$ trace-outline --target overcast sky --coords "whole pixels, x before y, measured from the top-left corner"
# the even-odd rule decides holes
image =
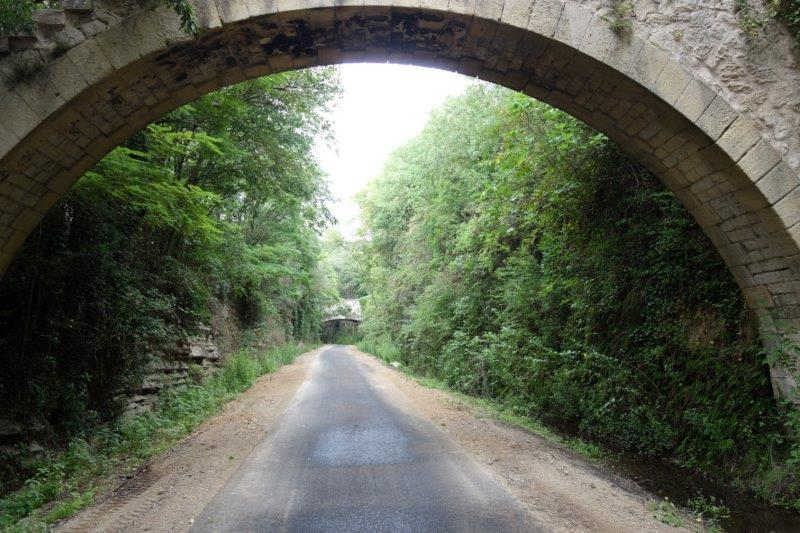
[[[335,133],[337,140],[336,151],[319,146],[317,153],[324,170],[328,173],[333,197],[332,212],[339,221],[338,229],[347,237],[352,238],[359,224],[358,209],[354,197],[380,170],[390,152],[420,132],[425,124],[431,111],[449,96],[462,92],[473,80],[460,75],[438,70],[402,65],[374,64],[340,64],[344,94],[334,114]]]

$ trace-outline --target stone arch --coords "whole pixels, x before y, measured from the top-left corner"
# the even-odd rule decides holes
[[[793,150],[781,155],[759,128],[759,115],[741,113],[732,107],[725,87],[704,82],[702,74],[653,40],[653,29],[637,19],[631,35],[621,38],[612,31],[602,9],[573,0],[194,0],[202,33],[198,38],[184,35],[174,14],[165,9],[116,12],[92,7],[91,0],[64,0],[68,10],[48,12],[39,17],[38,40],[12,42],[12,52],[0,64],[7,81],[0,91],[0,267],[1,275],[29,233],[71,184],[117,144],[164,113],[199,96],[235,82],[280,71],[352,61],[399,62],[448,69],[513,88],[562,109],[604,133],[655,173],[680,199],[708,235],[735,276],[765,335],[795,340],[800,328],[800,180],[790,161],[800,162]],[[787,368],[772,368],[774,390],[792,394],[796,385]],[[27,55],[37,62],[37,70],[23,81],[14,80],[12,64]],[[54,35],[75,35],[74,43],[53,45]]]

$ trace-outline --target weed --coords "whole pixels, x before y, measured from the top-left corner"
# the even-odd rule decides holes
[[[39,60],[28,55],[22,55],[15,58],[9,75],[6,80],[9,86],[13,87],[30,81],[39,72],[43,69],[43,63]]]
[[[708,498],[702,495],[698,495],[688,501],[688,505],[691,510],[698,515],[699,519],[705,522],[707,531],[710,528],[719,528],[720,522],[730,517],[730,512],[729,508],[712,496]]]
[[[630,0],[611,0],[611,13],[604,18],[610,24],[610,28],[618,37],[623,38],[631,36],[633,28],[631,17],[633,13],[633,2]]]
[[[682,516],[681,516],[677,507],[666,498],[664,500],[658,501],[652,501],[647,505],[648,510],[652,512],[654,518],[663,523],[675,527],[681,527],[685,524]]]
[[[755,43],[758,39],[766,22],[764,18],[757,13],[750,4],[749,0],[734,0],[734,11],[737,15],[739,28],[741,29],[749,43]]]

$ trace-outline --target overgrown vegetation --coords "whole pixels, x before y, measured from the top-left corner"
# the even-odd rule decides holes
[[[631,18],[633,13],[633,4],[631,0],[611,0],[611,7],[610,12],[606,19],[609,24],[612,31],[620,38],[629,38],[633,30],[633,26]]]
[[[794,36],[798,44],[800,44],[800,0],[768,0],[768,4],[772,9],[775,16],[786,24],[789,30]]]
[[[0,0],[0,36],[5,36],[23,33],[29,33],[32,29],[33,24],[32,17],[33,12],[38,8],[49,7],[49,2],[37,2],[29,0]]]
[[[657,179],[625,156],[609,140],[557,110],[505,90],[476,87],[438,110],[420,136],[395,153],[361,200],[366,231],[362,254],[367,291],[364,331],[372,347],[415,371],[441,379],[455,390],[500,401],[512,411],[628,454],[665,459],[757,492],[767,500],[800,507],[797,413],[773,401],[765,356],[737,286],[702,230]]]
[[[325,281],[319,271],[319,232],[329,223],[327,184],[312,154],[313,143],[328,131],[327,110],[339,93],[338,78],[334,69],[319,69],[272,76],[230,87],[204,97],[173,112],[129,139],[83,176],[34,231],[0,283],[0,399],[5,407],[0,427],[20,427],[25,436],[15,448],[2,447],[2,495],[36,470],[28,452],[31,441],[48,448],[65,444],[72,436],[117,417],[125,406],[123,391],[138,388],[145,368],[154,356],[167,356],[203,323],[208,323],[214,308],[232,307],[242,328],[253,327],[268,319],[279,331],[275,338],[314,338],[318,337]]]
[[[739,26],[750,43],[760,43],[764,46],[768,46],[768,40],[760,39],[769,22],[776,20],[783,22],[794,38],[796,43],[800,45],[800,0],[763,0],[763,8],[758,8],[753,4],[753,0],[734,0],[734,11],[738,18]]]
[[[169,447],[207,418],[219,411],[222,405],[251,386],[257,378],[293,361],[295,357],[311,348],[301,343],[290,343],[259,353],[245,349],[234,354],[215,375],[201,383],[178,389],[169,389],[162,394],[154,411],[133,417],[127,417],[117,423],[99,426],[74,437],[63,452],[51,452],[37,459],[35,466],[35,474],[27,480],[22,488],[0,499],[0,529],[7,531],[31,531],[46,530],[46,525],[70,516],[91,503],[104,476],[131,471],[147,459]]]

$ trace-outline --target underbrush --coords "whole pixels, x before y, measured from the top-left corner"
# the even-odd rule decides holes
[[[333,338],[331,342],[332,344],[349,345],[357,345],[363,340],[363,336],[357,331],[353,332],[340,333]]]
[[[356,344],[359,350],[372,355],[395,367],[425,387],[446,391],[453,400],[507,424],[527,430],[555,446],[568,449],[604,470],[611,465],[616,472],[636,479],[641,486],[655,495],[646,505],[654,518],[663,523],[677,527],[686,527],[704,533],[721,533],[728,520],[734,515],[730,524],[750,530],[770,522],[773,513],[781,513],[774,523],[795,525],[797,521],[791,513],[761,503],[750,494],[738,492],[744,488],[754,489],[758,483],[762,483],[761,499],[781,503],[777,494],[769,495],[768,490],[777,491],[776,479],[769,479],[776,473],[764,471],[755,473],[744,479],[739,472],[732,472],[732,476],[739,476],[738,483],[726,487],[729,480],[721,478],[715,479],[679,466],[674,461],[660,461],[629,454],[604,442],[595,441],[526,412],[514,399],[478,396],[461,391],[452,382],[415,367],[413,361],[404,356],[403,349],[389,340],[364,337]],[[725,493],[725,497],[712,495]]]
[[[106,476],[134,470],[147,459],[168,448],[206,419],[219,411],[224,404],[251,386],[261,375],[273,372],[313,347],[303,342],[286,344],[258,353],[246,348],[232,355],[214,375],[198,384],[164,391],[154,409],[143,414],[123,418],[115,424],[101,426],[73,439],[64,452],[46,454],[37,464],[34,475],[26,481],[23,487],[0,500],[0,527],[5,531],[32,531],[45,530],[48,524],[70,516],[90,504]]]

